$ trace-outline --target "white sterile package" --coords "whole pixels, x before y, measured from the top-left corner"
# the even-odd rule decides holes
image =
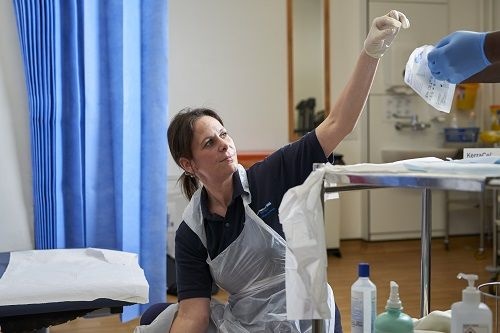
[[[456,85],[448,82],[435,79],[432,75],[428,67],[427,55],[434,47],[430,45],[424,45],[414,50],[411,54],[405,68],[404,82],[408,85],[429,104],[438,110],[444,112],[449,113],[452,105]]]
[[[61,249],[21,251],[11,252],[7,268],[0,279],[0,305],[39,304],[72,301],[91,301],[102,298],[135,303],[148,303],[149,286],[144,274],[138,263],[138,255],[134,253],[92,248],[84,249]]]

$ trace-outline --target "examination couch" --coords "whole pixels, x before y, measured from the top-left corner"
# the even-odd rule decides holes
[[[86,249],[72,249],[40,250],[0,253],[0,325],[2,333],[42,332],[45,328],[63,323],[88,314],[97,310],[107,314],[121,313],[124,306],[148,302],[149,287],[142,270],[139,266],[137,255],[132,253],[100,249],[88,248]]]

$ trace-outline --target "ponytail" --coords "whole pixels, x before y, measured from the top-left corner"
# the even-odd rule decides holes
[[[196,177],[188,175],[184,172],[179,178],[178,181],[181,185],[181,189],[183,193],[188,200],[188,202],[199,187],[199,182]]]

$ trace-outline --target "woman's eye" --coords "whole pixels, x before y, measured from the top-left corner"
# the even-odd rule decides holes
[[[220,135],[221,138],[223,138],[227,137],[228,133],[226,132],[222,132]]]
[[[204,146],[206,147],[210,147],[213,143],[214,142],[210,139],[211,140],[207,140]]]

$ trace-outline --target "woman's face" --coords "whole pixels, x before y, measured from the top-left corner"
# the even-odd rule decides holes
[[[191,147],[193,159],[189,161],[187,161],[189,165],[186,171],[195,174],[203,184],[207,184],[211,182],[221,182],[232,176],[237,167],[237,163],[236,149],[233,140],[228,134],[226,130],[218,120],[209,116],[203,116],[194,122],[194,134]]]

